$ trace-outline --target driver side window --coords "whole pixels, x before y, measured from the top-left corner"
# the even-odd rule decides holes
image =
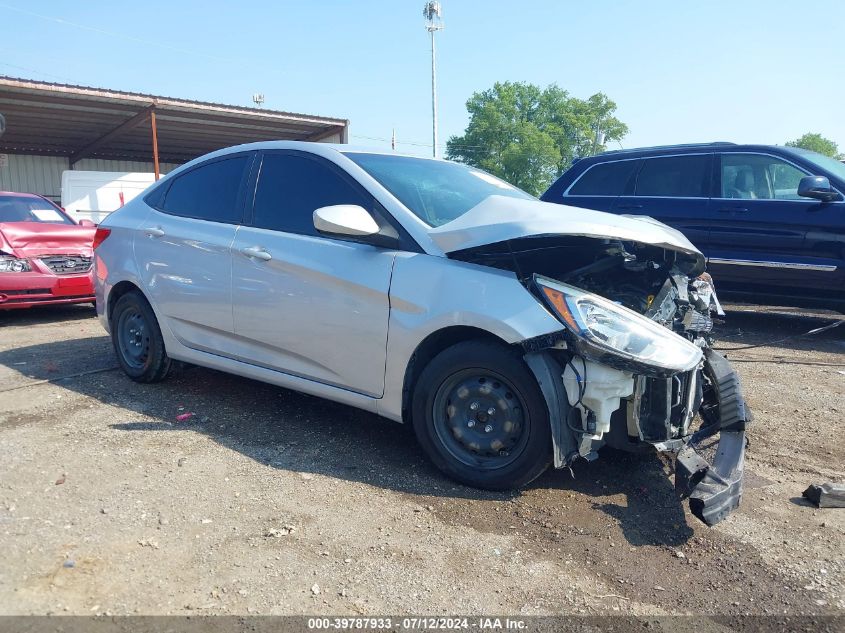
[[[721,197],[733,199],[802,200],[797,192],[800,179],[809,174],[780,159],[771,156],[755,154],[722,154],[721,159]]]

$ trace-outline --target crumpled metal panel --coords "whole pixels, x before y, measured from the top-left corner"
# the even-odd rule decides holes
[[[695,259],[697,274],[704,270],[704,255],[684,236],[678,231],[649,217],[620,216],[603,212],[536,201],[495,195],[490,196],[458,218],[439,227],[433,228],[428,231],[431,238],[444,252],[448,253],[518,238],[538,236],[565,235],[615,239],[653,245],[685,254]]]

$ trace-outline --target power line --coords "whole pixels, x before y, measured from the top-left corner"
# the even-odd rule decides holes
[[[407,145],[431,148],[432,147],[432,143],[428,143],[413,141],[401,141],[397,139],[396,142],[399,145]],[[352,137],[362,139],[380,141],[390,143],[392,139],[380,137],[376,137],[353,134]],[[485,146],[481,146],[458,144],[451,144],[451,147],[463,149],[486,149]],[[438,147],[446,147],[450,145],[447,143],[438,143]]]
[[[160,42],[140,38],[122,33],[107,30],[55,17],[33,12],[3,3],[0,3],[0,7],[15,12],[66,26],[70,26],[103,35],[165,49],[175,52],[202,57],[214,61],[242,65],[247,62],[237,62],[230,59],[223,58],[196,51],[185,49]]]
[[[74,83],[74,80],[67,77],[47,73],[31,68],[8,63],[6,62],[0,62],[0,66],[3,66],[25,71],[29,73],[33,73],[54,79],[58,79],[65,83]]]

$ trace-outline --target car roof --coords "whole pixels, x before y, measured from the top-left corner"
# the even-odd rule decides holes
[[[630,159],[643,157],[692,153],[724,151],[733,152],[746,151],[769,152],[773,151],[798,155],[802,151],[786,146],[758,144],[740,144],[720,141],[720,142],[677,144],[634,148],[607,151],[597,155],[580,159],[576,163],[588,164],[612,160]]]
[[[196,158],[182,165],[167,174],[168,178],[174,176],[208,160],[239,152],[266,150],[299,150],[326,157],[349,153],[364,153],[404,157],[443,162],[443,159],[430,157],[407,154],[382,149],[344,144],[299,141],[261,141],[237,145],[224,148],[211,152]]]
[[[5,195],[31,198],[44,199],[44,197],[38,194],[23,192],[0,191],[0,196],[5,196]]]

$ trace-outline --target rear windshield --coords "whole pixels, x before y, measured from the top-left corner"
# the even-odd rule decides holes
[[[51,203],[45,199],[26,196],[0,195],[0,222],[27,222],[46,223],[75,224]]]
[[[447,223],[461,216],[491,195],[497,195],[523,199],[537,199],[525,192],[481,170],[446,161],[393,155],[345,152],[346,156],[360,166],[426,224],[436,227]]]

